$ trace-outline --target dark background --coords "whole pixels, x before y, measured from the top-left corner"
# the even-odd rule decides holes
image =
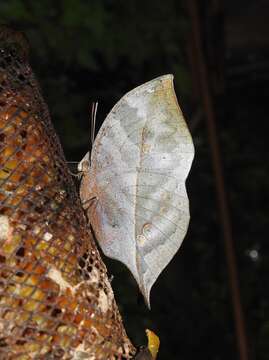
[[[239,358],[236,341],[232,304],[228,283],[227,267],[219,216],[207,129],[192,47],[191,25],[186,1],[172,0],[158,1],[94,0],[29,1],[10,0],[0,2],[0,23],[12,25],[25,32],[31,43],[31,63],[40,83],[68,161],[80,161],[88,148],[90,108],[92,101],[99,101],[97,119],[99,127],[114,103],[129,90],[136,86],[163,74],[174,73],[178,98],[192,133],[196,150],[196,156],[187,184],[191,209],[191,222],[187,237],[179,251],[152,289],[152,311],[147,310],[132,278],[121,264],[104,259],[113,277],[112,284],[129,336],[136,345],[146,342],[144,329],[149,328],[155,331],[161,338],[160,360],[177,359],[234,360]],[[238,266],[241,296],[249,344],[250,359],[269,360],[269,294],[268,273],[269,269],[268,218],[268,125],[269,31],[269,2],[265,0],[235,0],[231,1],[199,0],[200,29],[208,70],[208,78],[217,118],[217,131],[220,143],[227,194],[232,219],[236,258]]]

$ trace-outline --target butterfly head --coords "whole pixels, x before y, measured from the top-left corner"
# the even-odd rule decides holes
[[[78,172],[82,173],[82,174],[84,173],[88,173],[90,169],[90,158],[89,151],[79,163],[78,166]]]

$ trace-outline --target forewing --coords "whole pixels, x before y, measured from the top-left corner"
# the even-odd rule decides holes
[[[102,250],[107,256],[121,261],[130,269],[138,283],[148,305],[150,290],[156,279],[172,258],[179,248],[186,233],[189,221],[189,206],[186,192],[185,183],[194,155],[193,143],[177,101],[173,86],[173,75],[166,75],[153,80],[127,93],[114,107],[107,117],[96,138],[91,157],[91,168],[88,178],[87,186],[91,195],[96,197],[96,201],[89,211],[89,217]]]

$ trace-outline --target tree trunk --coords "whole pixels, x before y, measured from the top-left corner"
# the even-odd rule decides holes
[[[21,34],[2,27],[0,34],[0,232],[0,358],[5,360],[16,359],[24,360],[33,359],[130,359],[135,354],[135,349],[126,335],[108,278],[106,268],[101,259],[93,240],[59,142],[51,123],[47,107],[43,100],[36,80],[28,63],[27,44]]]

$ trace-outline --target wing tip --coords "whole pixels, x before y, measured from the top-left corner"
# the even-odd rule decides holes
[[[174,80],[174,75],[172,74],[164,74],[146,82],[136,87],[125,94],[120,101],[123,99],[129,98],[138,92],[143,91],[150,91],[151,89],[155,89],[159,86],[164,86],[165,83],[168,83],[168,86],[172,88],[174,91],[173,78]],[[114,106],[114,108],[112,110],[116,107],[119,102]]]
[[[144,295],[145,302],[149,310],[151,310],[150,295],[149,293],[147,296]]]
[[[143,282],[139,282],[139,287],[140,291],[142,294],[144,298],[145,303],[149,310],[151,310],[150,295],[151,288],[153,284],[151,284],[148,288]]]
[[[171,80],[169,81],[173,82],[174,76],[173,74],[169,73],[167,74],[165,74],[160,76],[155,79],[153,79],[153,81],[156,80]]]
[[[153,79],[154,80],[149,81],[144,85],[151,85],[157,82],[157,83],[160,82],[163,84],[164,83],[168,83],[173,89],[174,85],[173,87],[174,79],[174,75],[172,74],[166,74],[162,75],[158,77]]]

